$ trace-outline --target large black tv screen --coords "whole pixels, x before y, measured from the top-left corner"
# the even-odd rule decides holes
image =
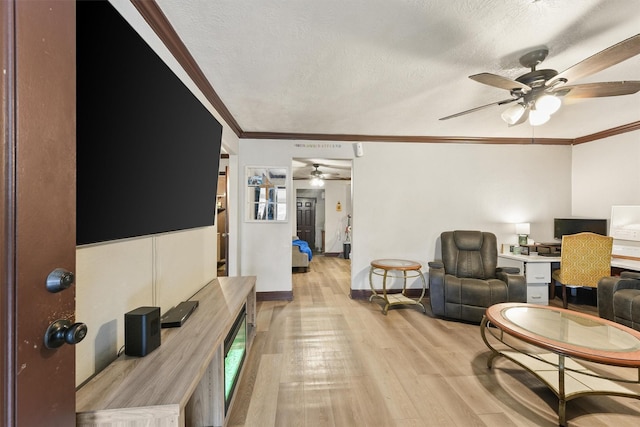
[[[584,232],[590,232],[606,236],[607,234],[607,219],[593,219],[571,218],[554,218],[554,238],[561,240],[563,235],[569,235]]]
[[[77,40],[77,244],[80,245],[212,225],[214,221],[222,126],[141,37],[107,1],[78,1],[76,18]]]

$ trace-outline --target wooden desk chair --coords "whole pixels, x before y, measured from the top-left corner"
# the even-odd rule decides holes
[[[566,287],[585,287],[596,288],[599,280],[603,277],[611,276],[611,258],[613,238],[592,233],[586,232],[572,235],[566,235],[562,237],[561,261],[560,268],[552,272],[551,295],[555,299],[555,282],[561,283],[562,289],[563,308],[567,308]]]

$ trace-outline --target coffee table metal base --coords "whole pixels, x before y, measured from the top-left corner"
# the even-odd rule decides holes
[[[491,323],[485,316],[481,323],[481,336],[487,346],[492,352],[487,362],[487,367],[492,368],[493,362],[496,358],[502,356],[514,362],[535,375],[540,380],[552,390],[559,400],[558,415],[560,426],[566,426],[566,405],[567,401],[583,396],[591,394],[620,396],[640,399],[639,393],[624,386],[623,383],[634,384],[640,384],[640,368],[626,368],[636,371],[637,378],[633,380],[606,377],[588,369],[573,359],[560,354],[550,352],[530,353],[522,351],[504,342],[504,334],[500,329],[492,327]],[[489,341],[487,337],[487,332],[500,343],[506,345],[509,350],[495,348]]]

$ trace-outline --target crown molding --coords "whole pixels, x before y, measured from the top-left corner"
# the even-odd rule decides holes
[[[573,139],[550,138],[507,138],[448,136],[412,136],[390,135],[368,135],[346,134],[327,134],[272,132],[242,132],[239,138],[246,139],[268,139],[301,140],[341,141],[356,142],[393,142],[416,143],[445,143],[490,144],[513,144],[528,145],[532,144],[547,145],[573,145]]]
[[[597,140],[633,131],[640,130],[640,121],[637,121],[599,132],[574,139],[574,145],[580,144]]]

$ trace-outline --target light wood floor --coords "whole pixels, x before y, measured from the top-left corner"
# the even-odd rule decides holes
[[[557,425],[557,397],[531,374],[506,359],[497,359],[492,370],[486,367],[488,351],[480,336],[478,325],[438,319],[411,307],[391,309],[385,317],[378,303],[349,299],[350,268],[348,259],[315,256],[309,272],[293,274],[294,301],[264,301],[258,304],[258,331],[227,425],[232,426],[550,426]],[[586,396],[567,403],[567,418],[570,426],[638,426],[640,422],[640,400],[606,396]],[[573,309],[594,312],[594,307],[571,305]]]

